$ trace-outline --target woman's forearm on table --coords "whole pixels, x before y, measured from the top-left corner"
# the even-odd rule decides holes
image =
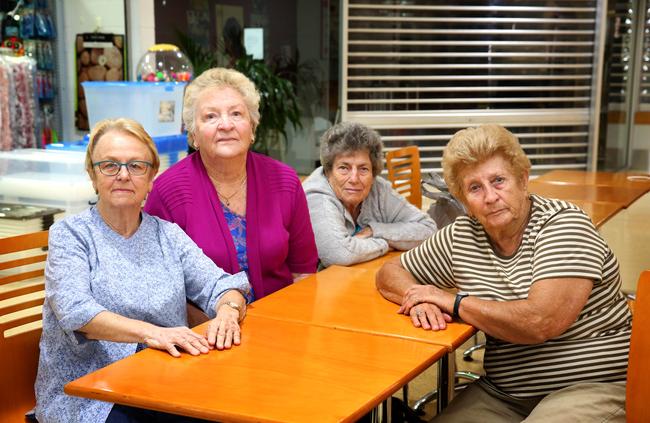
[[[78,330],[85,335],[88,339],[99,340],[103,340],[115,342],[134,343],[143,343],[157,327],[149,323],[135,319],[131,319],[109,311],[103,311],[99,313],[89,322]]]
[[[383,297],[397,304],[401,304],[405,293],[412,286],[417,285],[417,283],[411,274],[403,268],[400,261],[400,257],[394,257],[389,260],[381,267],[376,276],[376,287]]]

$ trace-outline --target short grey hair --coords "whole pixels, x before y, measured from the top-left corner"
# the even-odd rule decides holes
[[[253,82],[243,74],[233,69],[221,68],[213,68],[205,71],[190,83],[185,90],[183,109],[183,122],[188,133],[188,142],[189,146],[194,148],[193,134],[195,130],[196,106],[196,102],[198,98],[204,90],[212,88],[231,88],[237,91],[242,97],[250,115],[252,123],[252,133],[254,134],[260,120],[260,114],[259,110],[260,100],[260,95]]]
[[[374,130],[362,124],[354,122],[341,122],[328,129],[321,137],[320,158],[325,176],[330,174],[335,160],[338,156],[353,153],[359,151],[367,151],[372,165],[373,178],[380,174],[383,168],[383,159],[382,150],[383,146],[380,135]]]

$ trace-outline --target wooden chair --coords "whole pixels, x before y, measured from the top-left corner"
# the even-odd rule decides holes
[[[408,146],[395,150],[391,150],[386,153],[386,165],[388,173],[388,180],[392,182],[393,189],[406,197],[409,202],[420,210],[422,205],[421,176],[419,151],[417,146]]]
[[[44,299],[44,265],[47,255],[45,249],[48,244],[48,231],[43,231],[29,234],[0,239],[0,376],[3,380],[0,384],[0,422],[15,422],[26,421],[25,414],[35,406],[34,382],[36,377],[39,355],[39,342],[42,329],[42,306]]]
[[[626,414],[628,422],[641,422],[650,420],[650,405],[648,401],[650,397],[650,355],[650,269],[641,273],[638,283],[635,302],[634,300],[632,331],[629,356],[626,392]]]
[[[208,315],[202,311],[199,307],[192,303],[191,301],[187,300],[186,308],[187,312],[188,327],[192,328],[201,324],[209,320]]]

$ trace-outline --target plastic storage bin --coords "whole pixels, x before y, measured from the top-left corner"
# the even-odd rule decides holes
[[[160,167],[158,175],[172,165],[183,158],[187,155],[187,134],[179,134],[179,135],[155,137],[153,139],[156,145],[160,158]]]
[[[180,82],[161,82],[157,83],[141,82],[107,82],[87,81],[82,83],[86,100],[90,125],[91,129],[99,120],[110,118],[128,117],[140,122],[151,136],[157,136],[176,135],[181,133],[183,96],[186,83]]]
[[[0,152],[0,202],[36,205],[64,209],[66,215],[78,213],[88,208],[91,202],[95,202],[97,198],[88,175],[85,170],[85,153],[80,151],[57,151],[37,149],[24,149],[6,152]]]
[[[157,148],[160,158],[160,167],[158,175],[172,165],[183,158],[187,155],[187,134],[178,134],[176,135],[153,137],[152,138]],[[46,145],[46,149],[57,151],[79,151],[86,152],[88,141],[88,135],[83,140],[68,142],[54,143]]]

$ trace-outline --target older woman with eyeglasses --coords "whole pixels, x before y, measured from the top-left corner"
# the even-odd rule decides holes
[[[138,122],[126,119],[100,121],[92,130],[86,156],[86,169],[99,196],[97,205],[79,214],[67,218],[51,227],[46,273],[46,296],[43,308],[43,330],[40,345],[40,360],[36,383],[37,417],[40,422],[69,421],[84,422],[159,421],[159,413],[64,395],[63,387],[66,383],[147,347],[164,350],[178,358],[181,350],[193,355],[206,354],[213,348],[224,349],[240,343],[240,322],[245,315],[246,299],[250,287],[244,273],[229,275],[214,264],[178,226],[142,212],[141,207],[159,167],[159,158],[153,141]],[[187,329],[186,296],[212,318],[204,335]],[[175,421],[176,417],[164,415],[164,421]]]

